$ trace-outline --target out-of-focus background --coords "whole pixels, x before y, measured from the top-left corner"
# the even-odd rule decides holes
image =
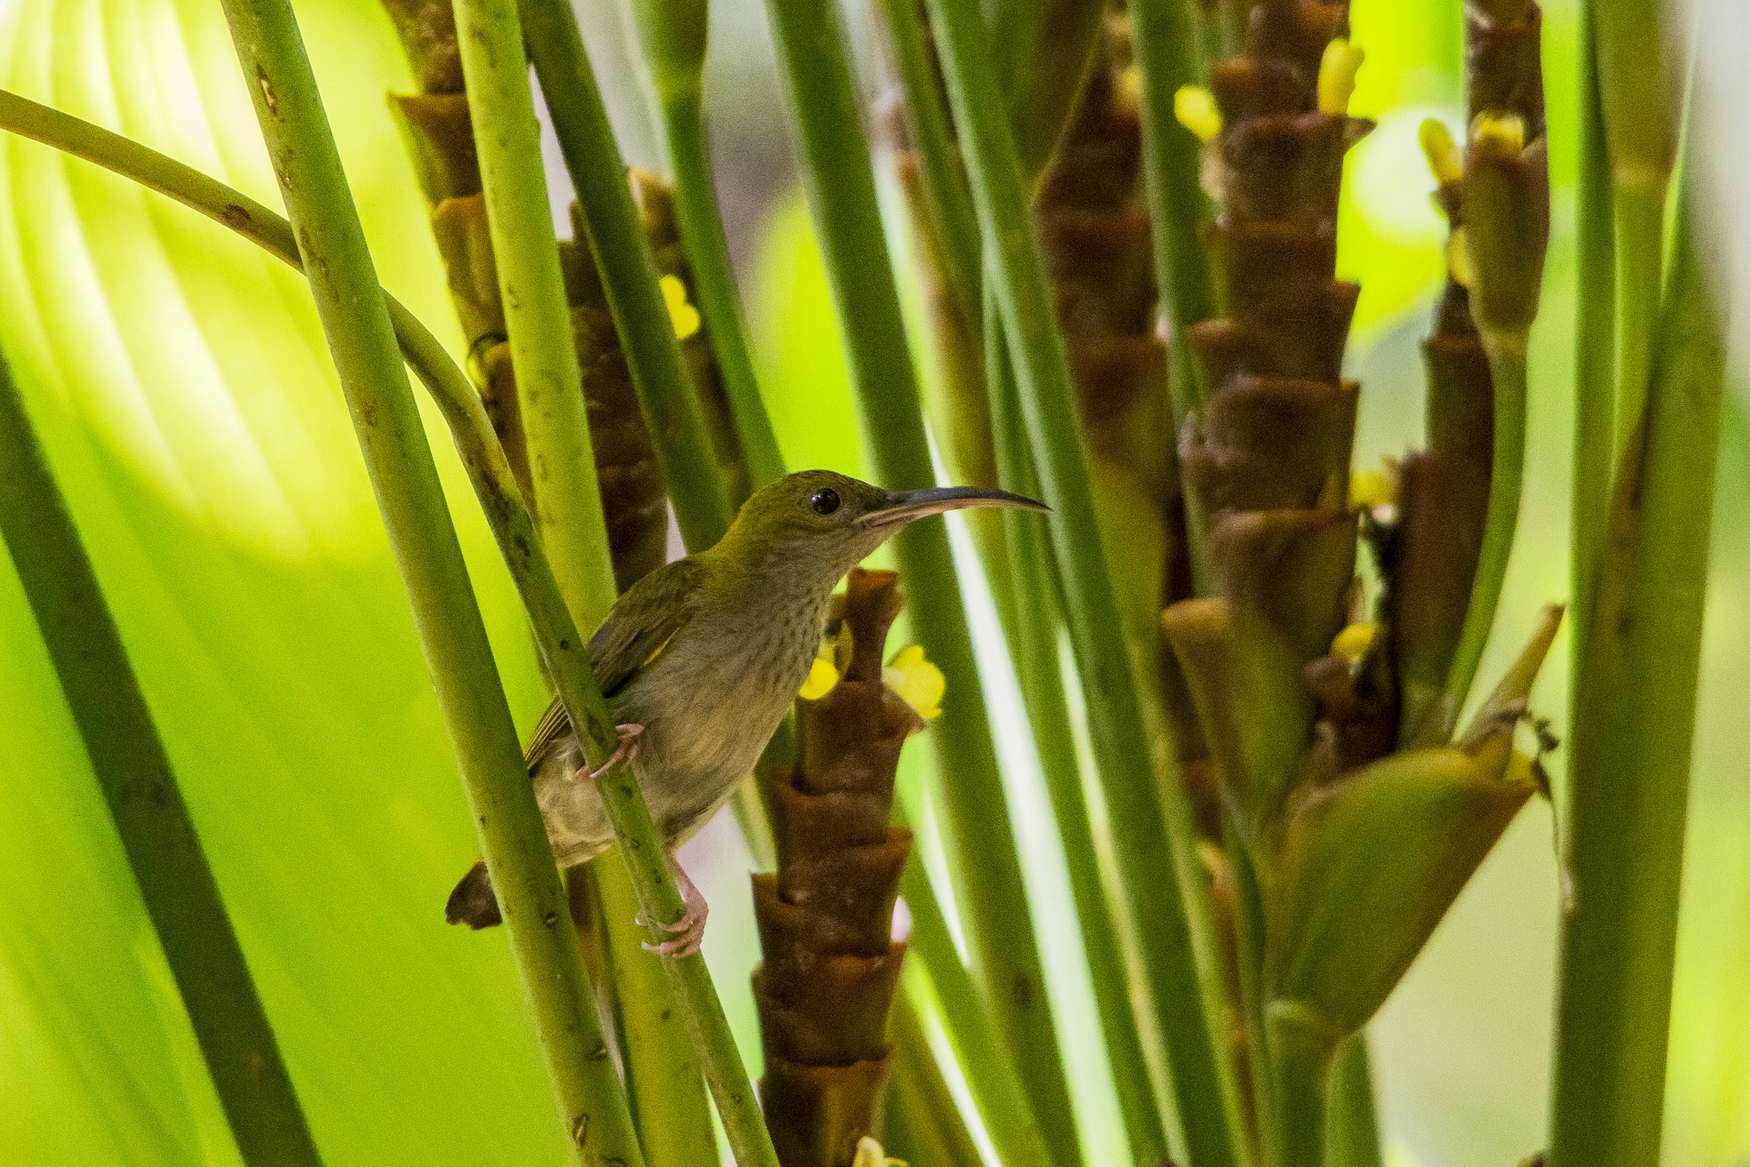
[[[195,215],[36,145],[0,137],[0,342],[20,378],[157,714],[320,1142],[335,1164],[557,1164],[565,1156],[504,943],[443,926],[442,896],[475,854],[472,829],[303,280]],[[236,1155],[11,567],[0,555],[0,1161],[51,1165],[232,1163]],[[1393,1164],[1509,1165],[1542,1144],[1558,898],[1548,806],[1523,813],[1372,1028]],[[1674,1007],[1664,1163],[1674,1167],[1750,1165],[1750,659],[1750,432],[1736,391],[1727,417]],[[1363,385],[1361,466],[1404,449],[1420,432],[1418,352],[1445,240],[1415,136],[1424,116],[1460,117],[1458,0],[1355,0],[1354,39],[1368,51],[1355,102],[1380,127],[1351,154],[1340,266],[1365,287],[1349,360]],[[856,470],[861,458],[832,309],[796,181],[760,3],[717,0],[708,105],[725,204],[770,401],[789,463]],[[0,0],[0,84],[129,133],[273,202],[273,185],[218,7],[204,0]],[[360,0],[297,0],[384,282],[452,340],[456,331],[420,202],[383,101],[384,88],[406,86],[405,66],[378,6]],[[1564,595],[1573,301],[1574,18],[1571,0],[1550,0],[1545,35],[1556,222],[1534,363],[1526,512],[1497,640],[1517,644],[1538,604]],[[1709,7],[1706,154],[1714,165],[1714,208],[1739,289],[1750,290],[1750,145],[1738,112],[1750,106],[1750,17],[1735,0],[1696,0]],[[692,863],[715,909],[706,951],[747,1050],[757,1050],[746,977],[756,957],[746,903],[746,855],[726,818],[692,845]],[[516,602],[434,414],[428,420],[515,709],[531,722],[543,700]],[[658,156],[618,0],[587,0],[584,29],[628,156],[653,167]],[[1020,757],[1011,772],[1041,936],[1075,935],[1036,780]],[[1111,1162],[1117,1125],[1096,1052],[1076,1046],[1077,1087],[1091,1114],[1092,1163]],[[1076,958],[1053,955],[1053,1000],[1071,1018],[1087,1014]],[[863,0],[849,0],[871,106],[882,98]],[[1537,704],[1559,722],[1565,705],[1563,669],[1550,668]]]

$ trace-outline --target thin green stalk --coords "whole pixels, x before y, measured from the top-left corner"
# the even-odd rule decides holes
[[[241,67],[297,237],[314,297],[340,376],[461,769],[558,1100],[577,1154],[620,1154],[629,1165],[642,1163],[623,1091],[605,1050],[586,974],[570,931],[547,924],[566,916],[566,899],[521,757],[520,745],[493,663],[491,651],[369,254],[297,26],[287,0],[225,0]]]
[[[1150,1163],[1164,1160],[1169,1148],[1142,1044],[1143,1028],[1135,1012],[1122,937],[1104,890],[1076,752],[1069,729],[1071,721],[1060,668],[1054,590],[1037,579],[1041,564],[1050,564],[1050,548],[1037,522],[1008,522],[1013,606],[1007,631],[1014,651],[1017,674],[1063,850],[1098,1016],[1133,1162]],[[987,347],[987,379],[991,392],[991,416],[1000,478],[1012,489],[1025,494],[1038,489],[1020,417],[1020,402],[993,297],[987,294],[984,333],[992,341]]]
[[[1133,0],[1131,7],[1136,58],[1141,80],[1140,108],[1145,170],[1156,273],[1170,323],[1174,353],[1173,399],[1175,427],[1194,414],[1201,397],[1196,366],[1189,356],[1188,329],[1215,313],[1213,283],[1201,236],[1208,206],[1200,185],[1200,143],[1175,119],[1174,100],[1179,88],[1198,81],[1197,16],[1191,0]]]
[[[1331,1073],[1327,1141],[1328,1157],[1335,1167],[1384,1167],[1367,1038],[1363,1031],[1350,1037],[1339,1047]]]
[[[4,359],[0,357],[0,518],[0,531],[36,620],[189,1019],[240,1155],[249,1164],[317,1165],[321,1161],[191,817],[111,613]]]
[[[982,1160],[939,1064],[934,1056],[911,1056],[911,1051],[929,1053],[928,1037],[913,1001],[903,993],[893,1007],[892,1026],[894,1045],[900,1052],[894,1062],[891,1100],[887,1110],[887,1150],[921,1166],[929,1164],[976,1166]]]
[[[1458,717],[1476,673],[1493,624],[1516,531],[1523,480],[1527,392],[1526,335],[1484,331],[1482,336],[1494,389],[1493,441],[1490,488],[1481,548],[1465,618],[1449,671],[1444,702],[1430,716],[1445,719],[1438,736],[1442,741]]]
[[[967,322],[979,319],[982,300],[981,241],[976,217],[955,142],[952,124],[939,85],[922,12],[916,0],[876,0],[876,6],[883,21],[904,100],[903,109],[906,125],[920,165],[919,175],[925,200],[941,242],[951,284]]]
[[[706,0],[639,0],[633,6],[653,86],[667,159],[674,178],[675,208],[682,241],[697,286],[693,289],[720,369],[733,425],[755,488],[784,474],[782,455],[761,397],[720,211],[716,183],[709,156],[702,106],[702,75],[706,52],[708,13]]]
[[[1092,732],[1128,916],[1141,931],[1148,1000],[1164,1032],[1168,1064],[1193,1167],[1243,1163],[1229,1075],[1213,1034],[1193,943],[1189,897],[1199,894],[1186,862],[1192,859],[1185,815],[1167,816],[1157,799],[1156,761],[1101,544],[1086,455],[1075,413],[1065,343],[1055,324],[1052,300],[1012,139],[1002,115],[985,27],[975,0],[932,0],[930,5],[991,268],[988,275],[998,302],[1019,384],[1023,418],[1045,497],[1057,513],[1049,525],[1075,657],[1088,694]]]
[[[913,628],[945,674],[952,693],[933,729],[943,782],[938,786],[952,871],[965,898],[974,968],[991,999],[993,1012],[1045,1128],[1053,1162],[1067,1166],[1079,1162],[1079,1143],[997,760],[946,530],[941,524],[917,524],[894,539],[895,553],[907,585]],[[825,258],[872,464],[878,479],[888,486],[924,485],[934,479],[914,369],[880,214],[868,144],[838,7],[815,0],[768,0],[767,7],[804,165],[805,184]]]
[[[1569,738],[1571,768],[1567,867],[1573,882],[1573,906],[1563,920],[1552,1107],[1551,1167],[1622,1167],[1658,1162],[1676,927],[1724,378],[1725,289],[1694,219],[1693,192],[1681,189],[1672,270],[1657,339],[1651,393],[1617,477],[1610,541],[1603,552],[1593,625],[1576,675],[1582,688]],[[1680,188],[1690,188],[1698,149],[1690,148]]]
[[[921,862],[910,862],[902,875],[902,893],[911,918],[910,950],[926,958],[905,968],[909,997],[929,996],[909,989],[924,978],[940,1007],[935,1011],[947,1019],[946,1033],[967,1079],[987,1133],[1004,1164],[1058,1164],[1065,1162],[1052,1154],[1040,1129],[1038,1105],[1011,1069],[1011,1060],[1005,1053],[1004,1040],[992,1024],[987,1003],[964,964]]]
[[[530,469],[530,510],[579,624],[592,627],[611,607],[616,592],[584,403],[582,384],[541,158],[539,132],[523,54],[516,0],[454,0],[457,44],[465,80],[495,265],[505,318]]]
[[[611,609],[616,590],[570,314],[564,290],[515,0],[455,0],[457,35],[516,383],[530,476],[530,510],[576,624],[592,628]],[[673,1023],[673,994],[660,966],[638,951],[631,922],[637,913],[636,894],[626,871],[609,869],[598,878],[601,902],[615,917],[602,922],[615,958],[617,1000],[630,1035],[624,1057],[640,1141],[654,1167],[686,1167],[716,1153],[697,1055]]]
[[[1608,531],[1610,479],[1615,453],[1615,276],[1611,181],[1593,25],[1596,0],[1586,0],[1579,18],[1580,111],[1578,130],[1579,170],[1577,221],[1576,389],[1575,393],[1571,579],[1570,660],[1576,666],[1583,654],[1583,637],[1589,628],[1598,557]]]
[[[1322,1167],[1326,1160],[1326,1125],[1333,1050],[1326,1034],[1309,1029],[1291,1007],[1273,1006],[1270,1020],[1275,1104],[1269,1141],[1271,1167]]]
[[[563,0],[520,0],[528,47],[583,214],[590,250],[595,258],[632,378],[686,545],[695,552],[711,545],[725,532],[733,515],[697,397],[685,367],[666,304],[661,295],[655,263],[627,183],[625,164],[606,112],[572,8]]]

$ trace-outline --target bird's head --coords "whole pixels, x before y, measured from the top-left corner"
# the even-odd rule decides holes
[[[969,507],[1005,507],[1046,510],[1042,503],[1010,492],[960,487],[889,491],[833,471],[810,470],[791,474],[756,491],[743,505],[721,546],[749,569],[791,571],[833,583],[895,533],[920,518]]]

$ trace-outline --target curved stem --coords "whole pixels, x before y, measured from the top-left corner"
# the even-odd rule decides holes
[[[1047,1136],[1053,1162],[1067,1167],[1079,1161],[1079,1143],[1007,804],[946,529],[942,524],[916,524],[893,540],[914,630],[946,676],[951,694],[932,730],[944,779],[938,787],[952,869],[965,902],[973,964]],[[935,480],[918,389],[883,227],[857,90],[849,68],[846,35],[837,6],[816,0],[768,0],[767,5],[804,167],[806,185],[833,292],[871,462],[879,481],[890,487],[921,485]]]
[[[995,292],[1019,384],[1022,415],[1045,498],[1057,512],[1049,525],[1074,655],[1089,697],[1090,723],[1128,917],[1148,935],[1139,939],[1147,972],[1149,1001],[1165,1032],[1167,1058],[1193,1167],[1243,1163],[1231,1079],[1213,1033],[1192,930],[1193,911],[1201,924],[1206,916],[1191,848],[1187,807],[1160,805],[1156,776],[1155,739],[1146,720],[1099,534],[1088,464],[1073,401],[1066,347],[1060,333],[1011,135],[1004,120],[985,25],[975,0],[931,0],[952,105],[959,125]]]
[[[0,529],[88,755],[242,1159],[250,1164],[316,1165],[320,1161],[292,1082],[165,750],[87,554],[29,421],[21,396],[2,357],[0,362]]]
[[[1448,676],[1444,699],[1427,719],[1442,718],[1438,739],[1444,741],[1458,718],[1486,646],[1500,598],[1517,525],[1522,488],[1525,439],[1527,376],[1525,335],[1484,332],[1482,336],[1494,389],[1493,444],[1490,488],[1481,547],[1465,618]]]
[[[482,843],[575,1154],[613,1152],[634,1165],[642,1162],[623,1090],[605,1050],[586,973],[569,931],[545,925],[546,918],[563,918],[567,904],[467,572],[356,212],[297,25],[287,0],[224,0],[239,62],[297,237],[314,298],[340,377],[459,761]]]

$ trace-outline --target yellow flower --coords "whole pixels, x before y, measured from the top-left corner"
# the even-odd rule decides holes
[[[900,650],[883,670],[883,682],[898,695],[925,721],[932,719],[941,713],[941,702],[945,693],[945,678],[940,669],[926,658],[922,646],[910,645]]]
[[[823,634],[808,676],[798,694],[803,700],[818,700],[826,696],[836,686],[849,663],[852,640],[849,626],[841,623],[836,632]]]
[[[1350,499],[1355,507],[1369,510],[1395,504],[1398,499],[1399,484],[1395,466],[1388,462],[1379,469],[1354,471],[1351,476]]]
[[[1174,99],[1174,112],[1177,120],[1200,139],[1204,141],[1211,141],[1221,133],[1223,120],[1212,92],[1200,86],[1184,85],[1176,91]]]
[[[1332,116],[1345,116],[1355,87],[1356,75],[1365,57],[1364,51],[1345,38],[1335,38],[1327,45],[1323,54],[1317,81],[1318,108],[1321,113]]]
[[[1444,186],[1460,181],[1463,176],[1463,160],[1446,125],[1438,119],[1429,118],[1420,123],[1419,140],[1426,159],[1437,183]]]
[[[1470,252],[1468,228],[1460,227],[1449,234],[1447,249],[1447,261],[1450,275],[1455,282],[1468,289],[1474,285],[1475,269]]]
[[[1470,136],[1472,148],[1498,157],[1516,157],[1524,152],[1526,128],[1524,119],[1518,114],[1505,114],[1483,111],[1472,122]]]
[[[677,339],[686,340],[698,332],[701,324],[700,312],[689,302],[686,285],[680,278],[671,274],[661,276],[660,286]]]
[[[1379,624],[1371,622],[1359,622],[1349,624],[1337,633],[1332,642],[1331,654],[1352,663],[1358,663],[1368,652],[1377,640],[1380,630]]]
[[[852,1167],[906,1167],[905,1161],[887,1156],[879,1142],[868,1136],[864,1136],[858,1141]]]

